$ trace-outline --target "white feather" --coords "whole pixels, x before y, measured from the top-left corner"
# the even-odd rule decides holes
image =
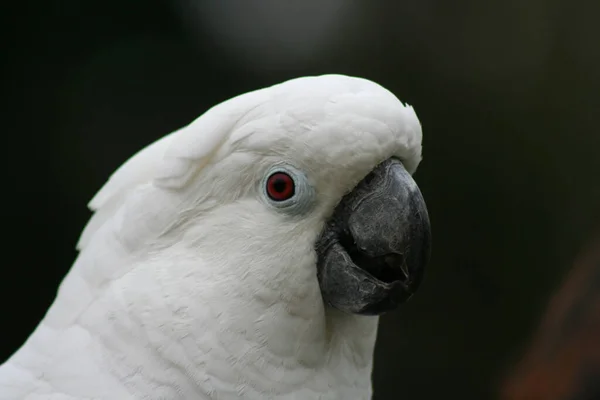
[[[324,307],[316,277],[314,243],[326,220],[341,197],[382,160],[397,155],[413,173],[421,158],[421,128],[415,112],[382,87],[367,80],[336,75],[297,79],[237,97],[214,107],[188,126],[169,135],[140,151],[120,167],[89,204],[94,213],[78,242],[79,256],[62,283],[55,301],[29,340],[0,369],[0,399],[235,399],[368,399],[371,395],[370,375],[378,318],[346,315]],[[301,217],[282,214],[264,204],[258,183],[273,163],[285,162],[305,172],[318,198],[310,213]]]

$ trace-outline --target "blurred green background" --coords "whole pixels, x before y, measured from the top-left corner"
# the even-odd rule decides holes
[[[600,2],[536,0],[289,1],[52,0],[5,3],[0,19],[4,28],[2,62],[4,187],[2,191],[4,230],[0,309],[2,316],[0,362],[9,356],[33,330],[52,301],[58,285],[76,256],[74,245],[90,213],[84,207],[114,169],[141,147],[193,120],[211,106],[235,95],[298,76],[331,73],[355,75],[375,80],[415,107],[424,131],[424,159],[415,177],[428,203],[434,236],[432,261],[420,292],[398,312],[382,318],[374,372],[375,399],[493,399],[502,378],[521,354],[553,289],[557,288],[576,253],[600,225],[600,137],[598,127],[600,104]]]

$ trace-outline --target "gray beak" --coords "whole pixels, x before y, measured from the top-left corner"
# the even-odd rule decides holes
[[[378,315],[394,309],[400,304],[409,299],[419,286],[430,254],[431,236],[429,217],[423,197],[416,183],[398,159],[390,158],[379,165],[357,185],[355,189],[342,199],[316,244],[318,259],[318,276],[322,295],[326,303],[345,312],[366,315]]]

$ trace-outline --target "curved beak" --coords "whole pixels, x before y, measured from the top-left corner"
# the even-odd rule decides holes
[[[410,298],[419,286],[430,255],[431,237],[430,224],[425,202],[416,183],[398,159],[390,158],[379,165],[357,185],[355,189],[344,197],[335,210],[316,244],[318,259],[318,276],[322,295],[326,303],[345,312],[367,315],[378,315],[393,309]]]

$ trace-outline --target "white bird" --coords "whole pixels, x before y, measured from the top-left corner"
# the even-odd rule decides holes
[[[236,97],[214,107],[186,127],[163,138],[137,153],[115,172],[89,204],[94,213],[78,241],[79,256],[61,284],[56,299],[35,331],[15,354],[0,367],[0,400],[63,399],[370,399],[372,394],[371,375],[379,314],[393,309],[416,290],[429,255],[430,239],[429,221],[423,197],[411,176],[421,160],[422,129],[415,112],[386,89],[368,80],[338,75],[299,78]]]

